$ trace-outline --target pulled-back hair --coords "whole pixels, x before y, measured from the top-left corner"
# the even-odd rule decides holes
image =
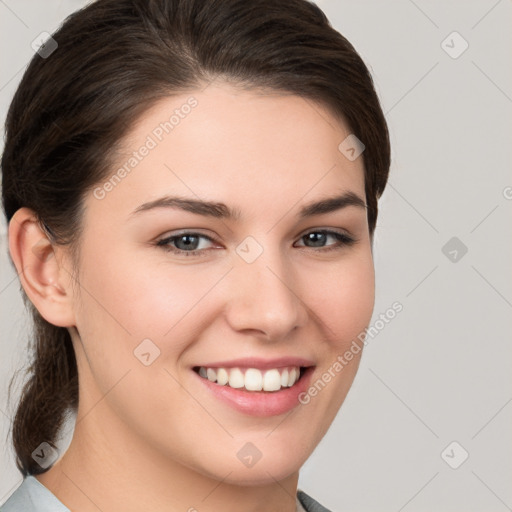
[[[51,54],[35,53],[16,92],[7,115],[4,152],[2,157],[3,205],[8,222],[20,207],[31,208],[54,244],[66,244],[76,250],[80,237],[84,196],[108,176],[119,144],[137,119],[159,99],[200,88],[218,77],[247,89],[260,88],[297,95],[325,106],[335,117],[347,124],[351,132],[366,145],[363,155],[368,222],[372,241],[378,212],[377,202],[386,185],[390,163],[390,147],[387,126],[369,71],[351,44],[331,26],[323,12],[313,3],[302,0],[98,0],[68,17],[53,37],[58,46]],[[68,329],[49,324],[23,295],[34,319],[34,356],[13,423],[12,434],[17,466],[24,476],[46,472],[30,455],[44,441],[54,445],[67,413],[78,407],[78,378],[76,361]]]

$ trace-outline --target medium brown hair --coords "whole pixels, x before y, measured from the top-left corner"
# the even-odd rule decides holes
[[[6,120],[5,150],[2,157],[3,205],[8,222],[21,206],[32,209],[53,242],[76,248],[79,240],[84,196],[108,175],[118,145],[137,119],[159,99],[198,88],[219,77],[246,88],[259,88],[297,95],[321,104],[350,127],[351,132],[364,143],[365,188],[369,229],[372,240],[378,212],[377,201],[386,187],[390,163],[390,146],[387,125],[368,69],[351,44],[332,27],[319,7],[306,0],[98,0],[68,17],[53,37],[59,47],[48,56],[34,55],[13,98]],[[34,320],[34,356],[13,423],[12,434],[17,466],[24,476],[46,472],[32,457],[32,452],[44,441],[54,445],[67,413],[78,406],[78,379],[76,361],[68,329],[47,323],[24,296]]]

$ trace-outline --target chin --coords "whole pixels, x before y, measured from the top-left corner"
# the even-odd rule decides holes
[[[295,464],[289,463],[282,465],[274,464],[273,461],[268,461],[265,465],[261,460],[259,463],[251,468],[238,468],[231,473],[228,477],[224,478],[226,475],[218,475],[217,479],[221,480],[225,483],[241,486],[254,487],[276,484],[276,481],[281,481],[300,471],[301,464]]]
[[[195,458],[187,463],[183,461],[190,469],[211,479],[232,485],[254,487],[274,484],[278,481],[285,479],[298,472],[309,456],[301,450],[297,450],[296,446],[283,445],[282,450],[272,450],[269,446],[267,456],[264,448],[258,453],[253,446],[242,452],[239,447],[235,453],[228,447],[220,453],[203,452],[200,458]],[[252,454],[252,458],[246,454]]]

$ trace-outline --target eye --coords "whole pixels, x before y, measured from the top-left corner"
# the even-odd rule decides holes
[[[189,232],[183,232],[183,233],[175,235],[159,240],[156,244],[157,246],[162,247],[166,250],[184,256],[206,255],[206,251],[204,247],[201,243],[201,239],[213,242],[212,238],[199,233]]]
[[[203,234],[194,232],[183,232],[162,239],[156,242],[156,246],[161,247],[165,250],[181,256],[207,256],[208,250],[200,240],[206,241],[206,244],[215,242],[212,238]],[[358,241],[356,239],[344,233],[331,230],[315,230],[304,235],[299,239],[314,245],[305,245],[309,249],[317,249],[322,252],[339,249],[352,245]],[[324,245],[329,238],[333,238],[336,242],[325,247]]]
[[[300,240],[303,240],[308,243],[312,243],[312,246],[305,246],[309,248],[319,248],[323,252],[344,248],[344,246],[350,246],[356,243],[356,239],[344,233],[331,230],[315,230],[317,231],[312,231],[302,236]],[[323,245],[329,237],[335,238],[336,242],[325,247]]]

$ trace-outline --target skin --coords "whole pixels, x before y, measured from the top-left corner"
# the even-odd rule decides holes
[[[362,351],[306,405],[299,405],[289,414],[259,418],[241,413],[213,397],[190,368],[198,364],[250,356],[268,358],[295,356],[311,359],[316,367],[311,383],[320,378],[370,322],[374,305],[374,265],[365,209],[352,206],[301,220],[296,213],[303,204],[349,190],[365,199],[363,158],[349,161],[337,148],[351,131],[319,104],[291,95],[237,89],[219,81],[206,88],[164,99],[143,115],[125,140],[126,154],[118,155],[121,166],[154,129],[193,94],[199,104],[137,166],[100,201],[91,192],[86,196],[78,266],[74,267],[67,247],[52,246],[28,209],[18,210],[10,225],[10,251],[28,296],[48,322],[70,329],[79,368],[79,409],[73,438],[67,451],[51,469],[36,477],[71,510],[90,511],[254,511],[294,511],[299,470],[325,434],[354,382]],[[202,216],[174,208],[160,208],[133,215],[134,209],[165,194],[219,201],[241,211],[241,219],[231,220]],[[156,245],[157,241],[185,229],[211,237],[215,241],[200,238],[204,256],[181,256]],[[302,238],[322,228],[350,234],[357,242],[326,252]],[[147,337],[160,349],[160,355],[147,367],[134,356],[134,349]],[[250,235],[264,250],[250,265],[236,253],[237,246]],[[261,459],[250,469],[240,462],[236,454],[249,441],[263,453]],[[328,235],[322,247],[337,247],[337,239]]]

